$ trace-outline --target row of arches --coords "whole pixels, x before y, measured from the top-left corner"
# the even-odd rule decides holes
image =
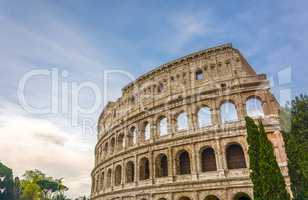
[[[115,165],[114,172],[113,175],[111,167],[107,171],[107,179],[105,183],[104,178],[105,178],[104,171],[96,177],[97,183],[96,190],[100,184],[100,189],[105,187],[107,188],[111,187],[112,177],[114,178],[113,184],[116,186],[126,183],[131,183],[136,181],[136,173],[138,173],[139,181],[143,181],[149,179],[151,174],[150,162],[147,157],[142,157],[139,161],[137,168],[132,160],[127,161],[124,165],[124,170],[122,169],[122,165],[120,164]],[[227,169],[239,169],[246,168],[246,161],[245,157],[244,152],[240,144],[236,143],[233,143],[227,146],[225,154],[226,156]],[[217,167],[216,154],[215,150],[211,146],[206,146],[201,148],[199,154],[200,164],[200,168],[201,172],[206,172],[217,171]],[[188,175],[192,173],[191,165],[191,160],[192,156],[188,150],[182,149],[177,152],[174,161],[175,165],[176,175]],[[157,178],[166,177],[171,175],[169,171],[169,166],[171,162],[167,155],[163,153],[159,153],[154,159],[154,177]],[[134,171],[139,170],[136,172]]]
[[[250,196],[247,194],[243,192],[239,192],[237,193],[233,196],[232,200],[251,200]],[[215,195],[209,195],[207,196],[206,196],[204,200],[220,200],[220,198],[219,198]],[[186,196],[183,196],[178,199],[180,200],[192,200],[191,198]],[[158,200],[168,200],[165,198],[161,198]],[[146,199],[141,199],[144,200]]]
[[[136,126],[131,126],[127,134],[121,133],[115,138],[111,138],[109,145],[107,140],[97,154],[101,159],[102,155],[113,154],[116,150],[120,151],[123,150],[125,146],[130,147],[136,145],[140,139],[140,137],[142,141],[149,141],[153,134],[152,127],[155,126],[157,130],[159,136],[164,136],[169,134],[169,126],[168,122],[167,117],[162,115],[158,120],[157,124],[151,125],[148,121],[144,121],[139,131]],[[232,101],[226,101],[220,105],[220,117],[222,123],[227,123],[237,121],[239,120],[238,116],[238,112],[235,105]],[[249,97],[246,102],[246,112],[248,116],[255,118],[264,116],[263,107],[261,100],[257,97]],[[196,115],[197,119],[197,124],[198,128],[208,127],[213,125],[213,116],[211,108],[207,106],[204,106],[199,108]],[[183,111],[176,115],[176,131],[184,131],[189,129],[189,122],[190,120],[188,114]]]

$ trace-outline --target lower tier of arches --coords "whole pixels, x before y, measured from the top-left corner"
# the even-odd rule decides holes
[[[100,195],[92,196],[91,200],[252,200],[253,198],[252,185],[249,179],[236,180],[221,182],[216,182],[204,184],[202,183],[181,184],[172,186],[163,184],[158,187],[151,187],[145,188],[141,190],[135,189],[118,191]]]

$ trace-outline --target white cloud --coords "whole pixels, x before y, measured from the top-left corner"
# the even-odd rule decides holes
[[[162,42],[163,47],[172,53],[176,53],[182,50],[182,48],[194,39],[200,36],[208,35],[209,34],[213,34],[219,30],[211,24],[210,18],[207,14],[192,13],[188,13],[184,14],[180,13],[176,13],[169,18],[170,31],[169,34],[170,37],[167,37],[167,41]]]
[[[25,170],[33,169],[37,169],[41,170],[47,174],[58,178],[63,177],[65,183],[70,189],[68,194],[75,197],[82,194],[89,195],[91,182],[90,175],[93,165],[93,150],[94,144],[86,143],[79,133],[73,134],[65,131],[56,124],[44,119],[40,119],[29,116],[24,113],[15,105],[1,102],[0,115],[0,141],[1,161],[13,169],[14,175],[21,176]]]

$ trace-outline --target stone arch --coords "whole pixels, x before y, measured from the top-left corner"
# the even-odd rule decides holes
[[[134,126],[132,126],[129,130],[127,137],[128,140],[127,141],[129,147],[132,146],[134,146],[137,142],[137,128]]]
[[[100,190],[103,190],[104,186],[104,180],[105,174],[104,176],[104,171],[102,171],[100,179]]]
[[[168,157],[164,154],[162,153],[158,155],[155,160],[155,176],[159,178],[160,177],[164,177],[168,176]]]
[[[190,198],[186,196],[183,196],[178,199],[180,200],[192,200]]]
[[[151,137],[151,127],[149,122],[147,121],[143,123],[143,137],[145,141],[150,139]]]
[[[149,162],[148,158],[144,157],[140,159],[139,166],[139,180],[146,180],[150,178],[150,169]]]
[[[122,182],[122,166],[121,165],[117,165],[115,169],[115,185],[117,186],[121,184]]]
[[[178,175],[180,175],[191,174],[191,170],[190,157],[189,153],[185,150],[180,150],[176,155],[176,171]]]
[[[167,117],[163,116],[161,116],[161,118],[160,116],[158,120],[159,134],[161,136],[163,136],[168,134],[168,122]]]
[[[184,111],[182,111],[176,115],[176,123],[177,121],[176,125],[178,126],[176,126],[178,131],[185,130],[189,129],[188,128],[188,114]]]
[[[217,171],[216,158],[214,149],[211,147],[205,147],[200,150],[201,165],[201,171],[204,172],[213,171]]]
[[[203,200],[219,200],[219,198],[217,196],[213,195],[209,195]]]
[[[126,173],[126,183],[129,183],[134,182],[135,171],[134,167],[135,169],[135,166],[133,162],[134,161],[128,161],[126,164],[126,171],[125,169]]]
[[[124,149],[124,133],[120,133],[118,136],[117,141],[117,147],[119,151],[120,151]]]
[[[200,128],[212,125],[212,118],[211,114],[212,115],[210,107],[206,106],[202,106],[197,112],[198,126]]]
[[[104,157],[106,157],[108,153],[108,142],[106,142],[103,149],[104,155]]]
[[[110,169],[108,169],[107,174],[107,180],[106,185],[108,188],[111,187],[111,182],[112,170]]]
[[[221,121],[222,123],[226,123],[231,122],[238,121],[238,115],[236,106],[234,102],[230,100],[225,100],[220,106],[220,115]]]
[[[113,154],[115,149],[115,139],[114,136],[111,140],[110,145],[110,153]]]
[[[95,191],[98,192],[99,190],[99,177],[100,177],[98,173],[96,176],[95,187]]]
[[[203,69],[197,69],[195,72],[195,80],[204,80],[204,74],[202,70]]]
[[[157,88],[157,93],[159,93],[163,92],[164,88],[164,84],[161,82],[159,82]]]
[[[245,104],[246,112],[247,116],[254,118],[264,117],[264,113],[262,99],[258,96],[252,95],[254,96],[249,96],[246,100]]]
[[[243,192],[238,192],[240,193],[236,193],[233,198],[233,200],[251,200],[250,196],[247,194]]]
[[[244,153],[243,149],[241,145],[237,143],[233,143],[233,144],[228,145],[226,149],[226,157],[227,165],[228,169],[237,169],[246,168],[246,162]]]

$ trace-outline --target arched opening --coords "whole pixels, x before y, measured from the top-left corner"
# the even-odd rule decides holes
[[[220,113],[221,121],[222,123],[226,123],[231,122],[238,121],[238,117],[236,108],[235,104],[229,101],[228,101],[224,103],[220,106]]]
[[[179,131],[183,130],[187,130],[188,128],[188,120],[187,113],[185,112],[180,113],[177,117],[177,130]]]
[[[208,107],[203,107],[201,108],[200,108],[197,115],[198,117],[198,124],[199,128],[200,128],[212,125],[211,112],[210,108]]]
[[[135,104],[136,100],[135,96],[133,94],[130,99],[131,104]]]
[[[149,179],[150,175],[149,162],[149,160],[145,157],[141,159],[140,162],[139,174],[139,178],[140,180],[144,180]]]
[[[99,190],[99,184],[100,178],[99,173],[96,177],[95,186],[95,191],[98,192]]]
[[[164,86],[163,83],[160,82],[158,85],[157,90],[158,93],[160,93],[164,90]]]
[[[134,178],[135,174],[134,169],[134,163],[132,161],[128,161],[126,165],[126,181],[127,183],[134,182]]]
[[[110,149],[110,153],[113,154],[114,153],[115,145],[115,138],[112,138],[111,140]]]
[[[137,142],[137,129],[135,127],[131,127],[128,134],[127,139],[128,137],[128,146],[132,146],[136,144]]]
[[[189,153],[187,151],[183,150],[184,151],[180,151],[177,155],[177,162],[176,160],[177,166],[177,174],[181,175],[190,174],[191,174],[190,161]]]
[[[226,151],[227,163],[228,170],[229,169],[237,169],[246,168],[246,163],[244,153],[242,147],[238,144],[233,144],[229,146]]]
[[[203,71],[200,69],[198,69],[195,73],[195,80],[203,80],[204,78]]]
[[[145,122],[144,125],[144,140],[149,140],[151,138],[151,134],[150,125],[148,122]]]
[[[167,135],[168,133],[167,124],[168,126],[167,122],[167,118],[165,117],[161,117],[159,121],[159,135],[162,136]]]
[[[184,196],[182,197],[180,197],[179,200],[192,200],[188,197]]]
[[[255,97],[253,97],[249,98],[246,102],[246,111],[248,116],[254,118],[264,117],[263,106],[262,108],[262,103],[259,99]]]
[[[117,186],[121,184],[122,180],[122,169],[121,165],[117,165],[115,169],[115,185]]]
[[[107,181],[106,185],[108,188],[111,187],[111,181],[112,171],[110,168],[107,173]]]
[[[122,133],[120,134],[119,135],[117,141],[117,146],[119,151],[123,150],[124,146],[124,134]]]
[[[168,176],[168,159],[166,155],[164,154],[160,154],[156,157],[155,162],[155,173],[156,177],[164,177]]]
[[[103,149],[104,155],[104,157],[106,157],[108,153],[108,142],[106,142]]]
[[[104,172],[102,172],[100,179],[100,190],[103,190],[104,186]]]
[[[202,172],[215,171],[217,170],[216,161],[215,153],[213,149],[209,147],[202,150],[201,155],[201,166]]]
[[[234,197],[233,200],[251,200],[251,199],[248,194],[240,192],[241,193],[237,193]]]
[[[219,200],[219,198],[214,195],[210,195],[206,197],[205,200]]]

